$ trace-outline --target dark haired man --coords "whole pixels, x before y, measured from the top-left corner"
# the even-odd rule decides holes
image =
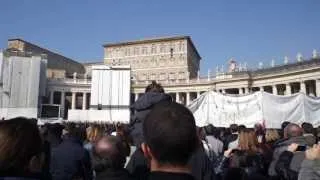
[[[187,108],[182,105],[173,102],[171,103],[162,103],[153,108],[153,109],[148,115],[143,124],[143,131],[145,139],[144,143],[142,145],[143,152],[150,162],[150,168],[151,172],[148,177],[148,179],[153,180],[163,179],[168,180],[173,179],[177,180],[182,179],[188,179],[193,180],[194,178],[191,174],[191,169],[188,165],[189,160],[200,144],[196,129],[195,120],[191,112]]]

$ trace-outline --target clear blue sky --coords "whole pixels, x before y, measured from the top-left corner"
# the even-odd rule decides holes
[[[103,61],[103,51],[102,44],[109,42],[115,42],[160,36],[183,35],[190,35],[203,59],[201,63],[201,70],[204,75],[209,68],[214,70],[217,65],[226,64],[227,60],[233,57],[238,61],[245,62],[252,66],[257,66],[260,60],[269,65],[273,57],[277,64],[282,63],[285,55],[289,56],[291,61],[295,59],[297,52],[301,52],[305,56],[310,57],[313,47],[320,51],[320,0],[270,0],[266,1],[248,0],[145,0],[103,0],[99,1],[79,0],[7,0],[0,3],[0,48],[5,48],[7,39],[18,37],[56,51],[66,56],[83,62],[92,61]]]

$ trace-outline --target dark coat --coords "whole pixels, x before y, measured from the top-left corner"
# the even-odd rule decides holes
[[[91,180],[93,174],[91,166],[91,162],[89,153],[83,148],[81,141],[75,138],[67,137],[69,138],[64,139],[62,143],[55,148],[52,149],[51,164],[51,168],[50,166],[52,178],[54,180],[69,180],[75,177],[81,177],[86,180]]]
[[[293,143],[296,143],[300,145],[306,145],[307,143],[305,137],[301,136],[297,137],[293,137],[289,139],[285,139],[281,141],[279,141],[274,145],[274,149],[272,161],[270,164],[268,171],[269,176],[274,177],[272,176],[277,176],[277,173],[275,169],[275,166],[282,152],[286,151],[288,146]],[[304,152],[298,152],[293,155],[290,167],[292,170],[298,172],[300,168],[301,164],[305,157]]]
[[[116,170],[111,169],[107,169],[103,171],[98,173],[96,176],[95,180],[131,180],[133,179],[130,175],[128,171],[124,169]]]
[[[38,180],[40,179],[33,178],[19,177],[0,177],[0,180]]]
[[[184,173],[178,173],[162,172],[151,172],[148,177],[147,179],[150,180],[195,180],[195,179],[192,175]]]
[[[298,172],[296,172],[290,169],[290,164],[292,159],[294,155],[292,152],[288,151],[284,151],[280,156],[279,159],[276,164],[275,169],[278,175],[278,178],[281,180],[297,180],[298,178]]]
[[[161,102],[168,101],[172,101],[172,99],[170,95],[162,93],[153,93],[149,92],[144,94],[130,107],[134,110],[135,114],[132,116],[130,124],[131,128],[131,137],[133,138],[134,144],[138,147],[143,142],[144,138],[143,139],[142,125],[146,117],[154,105],[155,105]]]
[[[135,180],[142,180],[146,179],[147,175],[150,171],[149,165],[147,159],[145,158],[141,148],[137,148],[130,158],[130,159],[126,167],[126,168]]]
[[[195,178],[197,180],[211,180],[215,179],[215,176],[212,162],[210,161],[203,148],[202,147],[198,147],[200,148],[194,153],[189,162],[189,165],[191,165],[192,174]]]

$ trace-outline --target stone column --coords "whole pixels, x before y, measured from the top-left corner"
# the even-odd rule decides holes
[[[64,117],[65,105],[65,93],[63,90],[61,93],[61,98],[60,103],[61,101],[60,110],[61,114],[59,115],[62,117]]]
[[[75,84],[77,81],[77,72],[74,72],[73,75],[73,80]]]
[[[275,85],[272,86],[272,91],[274,95],[278,95],[277,86]]]
[[[49,104],[54,104],[54,91],[50,91],[50,99]]]
[[[245,89],[245,94],[249,94],[249,88],[247,87],[243,88]]]
[[[243,93],[243,88],[239,88],[239,93],[241,96],[244,92]]]
[[[306,93],[306,86],[304,81],[301,81],[300,84],[300,92],[307,94]]]
[[[319,97],[320,97],[320,80],[318,79],[316,79],[315,82],[316,92],[316,96]]]
[[[76,109],[76,92],[72,92],[72,102],[71,109]]]
[[[197,94],[197,98],[199,98],[201,94],[200,93],[198,90]]]
[[[82,110],[86,110],[87,100],[87,93],[84,92],[83,95]]]
[[[190,104],[190,92],[186,92],[186,106]]]
[[[222,89],[222,93],[225,94],[226,92],[226,90],[224,89]]]
[[[264,86],[262,86],[258,88],[261,90],[259,91],[264,92]]]
[[[135,101],[137,101],[139,97],[139,93],[135,93]]]
[[[292,92],[291,87],[290,83],[287,83],[286,86],[286,95],[291,95],[291,90]]]
[[[178,91],[176,94],[176,102],[179,103],[180,103],[180,93]]]

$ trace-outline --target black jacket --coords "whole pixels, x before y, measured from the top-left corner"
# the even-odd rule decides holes
[[[0,177],[0,180],[39,180],[41,179],[33,178],[19,177]]]
[[[296,143],[300,145],[306,145],[307,143],[305,137],[301,136],[297,137],[293,137],[289,139],[283,139],[282,141],[278,141],[274,146],[274,150],[273,154],[272,161],[270,164],[268,171],[269,176],[277,176],[277,173],[275,169],[275,166],[282,152],[286,151],[288,146],[292,144],[292,143]],[[292,158],[292,160],[290,166],[291,169],[297,172],[299,171],[301,164],[305,157],[303,152],[296,152]]]
[[[97,173],[95,180],[132,180],[132,178],[127,170],[123,169],[116,170],[112,169],[107,169],[101,172]]]
[[[52,175],[52,180],[69,180],[76,177],[81,177],[85,180],[91,180],[93,175],[91,164],[90,156],[88,152],[83,148],[81,141],[75,138],[69,137],[64,139],[62,143],[56,147],[52,149],[51,164],[50,170]]]
[[[182,173],[178,173],[162,172],[151,172],[148,177],[147,179],[150,180],[195,180],[193,176],[189,174]]]
[[[215,177],[213,165],[212,163],[206,154],[203,148],[201,147],[199,147],[197,151],[194,153],[189,162],[189,165],[191,165],[192,173],[192,174],[196,180],[211,180],[215,179]]]
[[[170,95],[162,93],[153,93],[149,92],[144,94],[130,107],[134,110],[135,114],[132,116],[130,124],[131,128],[131,136],[133,139],[135,145],[138,146],[142,143],[144,139],[143,138],[142,125],[146,117],[154,105],[155,105],[161,102],[168,101],[172,101],[172,99]]]
[[[130,158],[130,159],[126,167],[126,168],[135,180],[145,180],[147,176],[150,171],[149,164],[146,158],[145,158],[141,148],[137,148]]]
[[[290,169],[290,164],[292,159],[294,155],[292,152],[288,151],[283,151],[279,157],[279,159],[277,162],[275,166],[275,169],[277,173],[280,180],[297,180],[298,178],[298,172],[296,172]]]

